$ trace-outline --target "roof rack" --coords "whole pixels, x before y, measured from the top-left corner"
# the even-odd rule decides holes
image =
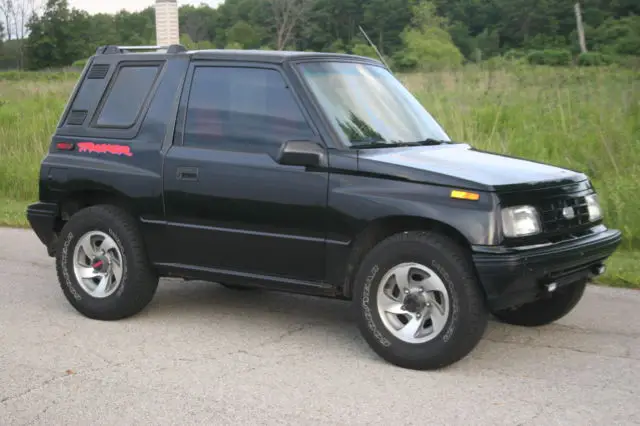
[[[106,54],[115,54],[126,53],[134,51],[153,50],[165,53],[171,54],[185,52],[188,50],[181,44],[173,44],[168,46],[121,46],[111,45],[101,46],[97,48],[96,53],[97,55]]]

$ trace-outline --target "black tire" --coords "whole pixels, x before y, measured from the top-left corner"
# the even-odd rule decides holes
[[[583,280],[559,289],[549,297],[542,299],[514,308],[506,309],[493,312],[494,316],[500,321],[508,324],[529,327],[536,327],[546,325],[552,323],[565,316],[572,311],[581,299],[584,293],[587,284],[587,280]]]
[[[358,326],[364,338],[374,351],[385,360],[399,367],[417,370],[430,370],[443,368],[460,360],[469,354],[477,345],[486,330],[489,314],[485,304],[484,296],[474,272],[470,258],[461,247],[448,237],[436,232],[412,231],[394,235],[377,244],[365,257],[359,268],[354,284],[354,307],[356,311]],[[377,292],[384,274],[395,266],[406,262],[415,262],[426,266],[433,270],[442,281],[449,295],[450,303],[450,312],[442,332],[432,340],[422,343],[408,343],[394,336],[383,323],[377,308]]]
[[[81,210],[72,216],[65,225],[60,235],[56,257],[56,268],[59,282],[65,296],[71,305],[79,312],[88,318],[107,321],[118,320],[132,316],[143,310],[152,300],[158,285],[158,277],[154,272],[146,255],[142,237],[135,221],[128,213],[117,207],[110,205],[96,205]],[[73,262],[73,252],[80,238],[89,231],[100,231],[110,236],[116,243],[122,255],[122,280],[116,291],[107,298],[94,298],[80,286],[75,276]]]

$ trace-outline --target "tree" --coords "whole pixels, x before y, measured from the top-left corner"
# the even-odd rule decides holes
[[[460,51],[453,42],[451,36],[447,30],[449,20],[437,14],[435,4],[427,0],[418,0],[412,7],[413,16],[411,20],[411,25],[406,28],[402,35],[404,49],[395,56],[396,63],[402,68],[437,69],[461,65],[464,58]]]
[[[181,33],[188,35],[190,39],[196,43],[206,40],[211,41],[215,41],[215,31],[210,31],[218,25],[218,14],[216,10],[204,5],[198,6],[186,5],[180,7],[179,14],[179,22]]]
[[[27,34],[27,25],[30,18],[33,14],[37,12],[40,6],[40,1],[34,0],[0,0],[0,12],[1,16],[4,20],[4,25],[6,30],[6,34],[9,40],[16,39],[24,39]]]
[[[242,20],[240,20],[233,25],[227,32],[226,36],[227,44],[239,45],[246,49],[252,49],[260,47],[260,38],[252,26],[248,23]]]
[[[313,6],[313,0],[267,0],[271,5],[273,14],[273,18],[276,30],[276,45],[278,50],[281,50],[290,43],[292,35],[296,28],[301,24],[305,22]]]
[[[48,0],[41,18],[34,13],[27,24],[29,35],[26,41],[26,58],[28,67],[32,69],[39,69],[49,67],[58,67],[71,65],[74,61],[83,57],[88,46],[85,40],[88,36],[87,32],[90,27],[87,13],[69,9],[68,0]]]
[[[0,13],[4,21],[4,27],[6,35],[8,40],[12,40],[14,35],[13,32],[14,24],[15,24],[13,19],[14,13],[14,8],[12,0],[0,0]]]
[[[526,56],[530,50],[561,49],[578,54],[575,15],[573,9],[574,0],[236,0],[226,0],[218,7],[185,5],[179,8],[180,35],[196,48],[238,46],[245,48],[265,48],[344,52],[372,53],[358,30],[361,25],[385,57],[394,58],[395,65],[415,67],[419,64],[441,67],[457,65],[462,59],[481,60],[504,54]],[[155,20],[152,6],[141,11],[90,15],[72,8],[61,0],[0,0],[0,22],[4,28],[5,41],[2,55],[3,67],[20,66],[22,50],[35,67],[65,66],[70,60],[84,59],[100,45],[109,44],[139,45],[155,44]],[[640,0],[580,0],[589,51],[617,55],[638,55]],[[40,12],[39,2],[47,2],[47,7]],[[37,34],[28,34],[35,29]]]
[[[386,54],[391,51],[398,50],[401,46],[401,40],[400,36],[407,23],[411,18],[411,11],[409,7],[410,0],[371,0],[364,3],[362,25],[367,33],[381,53]]]

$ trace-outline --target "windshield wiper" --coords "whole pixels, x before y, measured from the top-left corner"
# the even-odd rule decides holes
[[[368,148],[391,147],[416,146],[421,144],[418,142],[412,142],[390,141],[386,141],[382,139],[378,139],[371,137],[361,141],[351,141],[352,147],[358,149],[362,148],[364,149]]]
[[[373,142],[357,144],[354,144],[353,147],[359,149],[373,148],[386,147],[394,147],[415,146],[419,146],[419,143],[399,142],[384,142],[378,141],[380,142]]]
[[[441,140],[431,138],[427,138],[419,143],[419,144],[424,145],[439,145],[451,143],[451,141]]]
[[[381,140],[373,140],[365,142],[351,142],[353,143],[352,147],[358,149],[374,148],[387,147],[395,147],[418,146],[424,146],[439,145],[453,143],[452,141],[434,139],[432,138],[428,138],[422,141],[412,142],[402,142],[396,141],[392,142],[388,142]]]

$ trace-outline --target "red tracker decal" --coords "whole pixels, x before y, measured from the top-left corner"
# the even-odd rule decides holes
[[[122,145],[108,144],[98,144],[91,142],[81,142],[77,144],[80,152],[107,153],[117,155],[122,155],[130,157],[134,155],[133,154],[129,146]]]

